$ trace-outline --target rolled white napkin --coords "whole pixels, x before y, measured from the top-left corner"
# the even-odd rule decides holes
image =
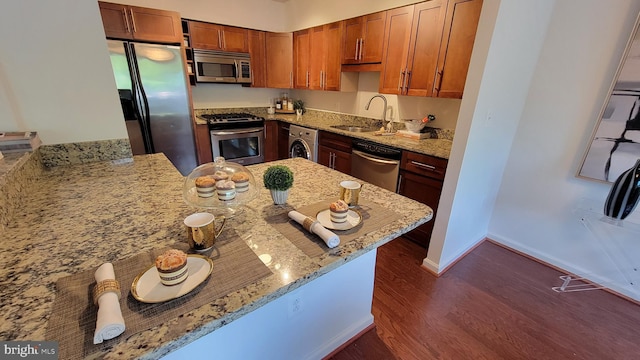
[[[289,218],[293,219],[295,221],[304,226],[304,221],[308,218],[313,220],[313,222],[309,228],[310,232],[319,236],[326,244],[330,248],[334,248],[339,245],[340,241],[339,236],[327,229],[319,223],[316,219],[310,218],[303,214],[296,211],[290,211],[288,214]]]
[[[98,311],[93,343],[97,344],[110,339],[117,337],[125,331],[125,323],[121,311],[119,301],[119,296],[113,292],[104,292],[98,299]],[[112,263],[104,263],[96,270],[95,275],[96,282],[99,283],[104,280],[115,279],[115,275]]]

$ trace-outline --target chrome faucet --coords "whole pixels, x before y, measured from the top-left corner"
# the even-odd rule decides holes
[[[382,122],[383,126],[385,126],[387,107],[387,100],[385,96],[378,94],[376,95],[375,95],[371,98],[370,99],[365,107],[365,110],[369,110],[370,105],[373,99],[378,97],[382,99],[384,103],[384,107],[382,117]],[[391,132],[391,123],[389,122],[385,128],[387,132]]]

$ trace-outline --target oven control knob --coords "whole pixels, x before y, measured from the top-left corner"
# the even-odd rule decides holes
[[[299,132],[299,133],[300,138],[303,134],[303,132]]]

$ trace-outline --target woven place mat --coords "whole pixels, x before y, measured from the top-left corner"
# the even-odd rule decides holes
[[[145,254],[141,254],[113,263],[116,279],[120,282],[123,294],[120,304],[126,327],[126,331],[118,337],[95,345],[93,343],[98,307],[92,303],[91,292],[95,284],[94,270],[86,271],[62,278],[56,284],[57,292],[45,339],[59,342],[61,359],[80,359],[99,352],[107,351],[116,344],[139,332],[155,327],[268,276],[272,273],[236,233],[229,230],[215,245],[210,255],[213,261],[213,269],[210,277],[188,294],[176,299],[161,303],[149,304],[136,301],[131,294],[131,285],[135,277],[154,263],[156,257],[167,249],[158,249]],[[189,246],[185,243],[179,243],[171,247],[186,251]]]
[[[341,245],[361,236],[376,230],[402,217],[397,213],[372,202],[360,199],[360,206],[356,209],[362,216],[362,222],[352,229],[346,230],[330,230],[340,237],[340,243]],[[288,214],[284,213],[268,218],[267,222],[282,234],[309,257],[317,257],[326,253],[329,249],[321,238],[306,231],[301,225],[294,221],[289,219]],[[338,199],[331,199],[308,205],[295,210],[314,219],[318,212],[329,208],[329,204]]]

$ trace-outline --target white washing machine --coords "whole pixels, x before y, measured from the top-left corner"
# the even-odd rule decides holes
[[[291,158],[302,157],[317,163],[318,151],[318,130],[303,127],[295,125],[290,125],[289,134],[289,157]]]

